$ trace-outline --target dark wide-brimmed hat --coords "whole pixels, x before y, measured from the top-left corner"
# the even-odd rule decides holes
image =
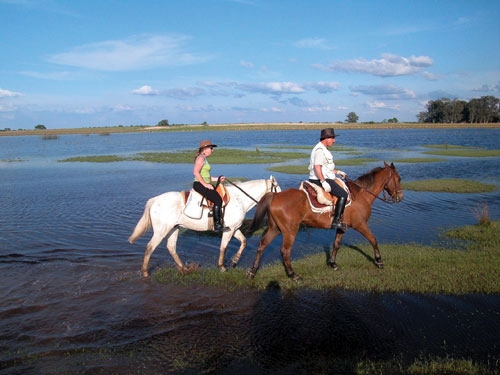
[[[321,130],[320,140],[322,140],[328,138],[335,138],[336,136],[333,128],[327,128]]]
[[[199,151],[203,150],[204,148],[211,147],[217,147],[217,145],[213,144],[212,144],[210,140],[202,140],[199,145]]]

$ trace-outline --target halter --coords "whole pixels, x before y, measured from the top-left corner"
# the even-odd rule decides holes
[[[272,180],[265,180],[267,190],[270,192],[277,192],[278,190],[278,186],[274,178],[270,179]],[[256,203],[258,203],[258,201],[254,198],[251,196],[240,187],[226,178],[225,181],[229,183],[238,189],[244,194]],[[268,181],[270,181],[271,185],[272,186],[268,187]]]
[[[384,185],[384,187],[382,191],[384,196],[385,197],[381,198],[369,190],[358,184],[355,181],[351,180],[347,180],[349,181],[361,189],[365,191],[375,197],[375,198],[380,200],[386,203],[394,203],[394,196],[401,192],[403,190],[397,190],[393,192],[390,196],[390,201],[387,197],[388,191],[387,193],[388,186],[387,186],[391,179],[393,179],[396,185],[395,176],[390,169],[390,173],[388,178]]]

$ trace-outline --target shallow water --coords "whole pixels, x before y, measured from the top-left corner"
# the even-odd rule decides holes
[[[198,287],[188,288],[157,283],[140,277],[139,270],[149,233],[132,246],[126,241],[141,214],[146,200],[165,191],[190,188],[191,166],[133,162],[113,163],[58,163],[57,160],[73,156],[123,154],[192,148],[201,139],[209,138],[222,147],[271,148],[279,141],[292,146],[313,145],[317,140],[317,131],[286,132],[200,132],[169,134],[126,134],[106,136],[62,136],[56,140],[43,140],[38,137],[0,137],[0,348],[0,370],[1,374],[184,372],[191,372],[242,373],[271,373],[289,366],[290,361],[308,361],[308,353],[339,358],[389,358],[399,354],[410,360],[421,354],[447,355],[486,361],[499,358],[498,337],[500,296],[458,296],[297,291],[289,294],[271,286],[267,292],[228,292]],[[396,205],[375,201],[370,226],[381,243],[442,243],[441,230],[477,222],[473,210],[486,204],[492,219],[499,220],[500,198],[498,191],[486,194],[437,194],[406,191],[403,203]],[[499,131],[494,129],[476,130],[424,130],[389,130],[343,131],[337,144],[361,150],[363,154],[355,157],[372,157],[382,161],[370,165],[342,168],[353,178],[386,161],[421,153],[424,144],[457,144],[496,149]],[[428,178],[474,178],[499,185],[499,158],[448,158],[442,163],[396,164],[404,180]],[[215,267],[219,244],[218,237],[186,232],[179,237],[178,250],[183,260],[200,263],[204,267]],[[329,231],[311,229],[299,233],[293,252],[295,258],[311,252],[311,243],[331,245]],[[268,177],[267,165],[213,165],[215,173],[252,179]],[[149,268],[174,267],[162,244],[153,255]],[[239,266],[246,269],[251,264],[259,237],[251,237]],[[275,174],[282,188],[296,187],[303,176]],[[262,260],[264,264],[280,259],[278,239],[267,250]],[[343,244],[348,245],[365,241],[358,233],[348,230]],[[227,259],[237,250],[236,242],[231,242]],[[338,153],[338,164],[352,155]]]

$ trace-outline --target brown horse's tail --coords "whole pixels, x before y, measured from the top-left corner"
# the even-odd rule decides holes
[[[150,210],[154,202],[154,198],[150,198],[146,204],[143,214],[141,218],[138,222],[133,232],[127,241],[132,244],[140,237],[151,227],[151,223]]]
[[[267,214],[275,193],[270,192],[267,193],[261,198],[256,207],[256,211],[252,222],[247,232],[247,235],[251,235],[253,233],[261,227],[265,218]]]

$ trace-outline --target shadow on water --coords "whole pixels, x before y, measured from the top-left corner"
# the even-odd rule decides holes
[[[119,269],[116,263],[98,267],[94,264],[55,262],[33,266],[26,264],[14,270],[5,268],[1,278],[22,279],[30,266],[35,275],[32,280],[21,284],[22,289],[30,290],[28,297],[12,288],[0,313],[2,324],[0,363],[0,374],[134,374],[138,373],[205,374],[354,373],[359,361],[384,361],[396,358],[409,365],[422,356],[450,357],[488,363],[500,361],[500,348],[498,344],[500,295],[465,295],[461,296],[375,293],[369,292],[295,290],[286,292],[274,281],[263,291],[241,290],[230,292],[225,290],[194,285],[187,286],[169,285],[141,279],[133,260],[123,261],[128,267]]]

